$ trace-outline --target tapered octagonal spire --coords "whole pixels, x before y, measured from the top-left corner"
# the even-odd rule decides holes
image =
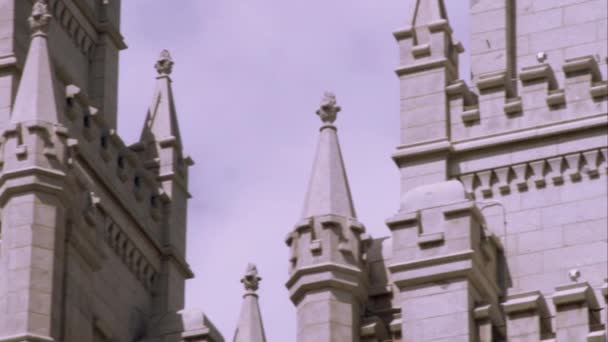
[[[47,38],[47,34],[51,18],[46,1],[38,0],[33,4],[32,13],[28,20],[32,31],[32,36],[21,79],[18,89],[11,117],[11,122],[16,123],[20,122],[35,121],[54,123],[58,123],[59,119],[54,90],[53,73],[48,51]]]
[[[356,217],[337,134],[337,128],[332,124],[336,119],[336,115],[341,109],[337,104],[335,95],[326,91],[317,114],[325,124],[321,128],[315,157],[308,189],[304,204],[302,217],[306,218],[331,214],[347,217]]]

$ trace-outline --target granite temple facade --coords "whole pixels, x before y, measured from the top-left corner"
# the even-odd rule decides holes
[[[443,0],[414,0],[403,27],[394,32],[400,56],[395,72],[400,81],[400,140],[392,157],[400,172],[400,210],[386,220],[387,237],[372,237],[365,232],[364,219],[356,216],[335,124],[341,110],[334,95],[326,92],[316,113],[321,120],[317,150],[301,217],[294,217],[294,227],[286,227],[287,292],[297,311],[297,342],[549,341],[598,342],[607,340],[608,131],[607,0],[470,0],[471,44],[467,52],[453,36]],[[171,86],[172,57],[164,50],[156,63],[156,88],[139,142],[127,146],[116,133],[118,57],[125,45],[120,32],[120,0],[0,0],[0,342],[66,341],[219,342],[225,339],[202,312],[184,310],[184,281],[193,276],[185,257],[188,169],[193,162],[183,149]],[[245,292],[237,327],[233,342],[266,342],[256,291],[260,280],[255,265],[249,265],[242,280]],[[458,58],[463,52],[471,55],[471,75],[459,75]]]

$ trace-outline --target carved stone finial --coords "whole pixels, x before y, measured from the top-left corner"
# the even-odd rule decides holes
[[[32,7],[32,11],[31,15],[28,19],[32,34],[43,33],[43,34],[48,32],[49,24],[52,17],[49,12],[47,2],[44,0],[37,0]]]
[[[321,118],[322,122],[331,124],[335,121],[337,117],[337,113],[341,111],[341,107],[337,106],[336,97],[332,92],[325,92],[321,101],[320,107],[317,111],[316,114]]]
[[[259,283],[262,278],[258,276],[258,273],[256,265],[252,263],[249,263],[246,270],[245,274],[241,281],[244,285],[245,289],[248,291],[254,292],[258,290],[259,286]]]
[[[155,67],[159,75],[170,75],[172,71],[172,67],[174,63],[172,58],[168,50],[167,51],[166,49],[161,51],[159,58],[156,63]]]

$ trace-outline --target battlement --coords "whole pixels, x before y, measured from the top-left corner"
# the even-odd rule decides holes
[[[104,119],[77,87],[70,85],[66,88],[65,119],[66,126],[41,122],[29,122],[13,124],[5,128],[1,140],[0,169],[5,177],[11,176],[6,172],[21,172],[30,165],[45,168],[63,177],[68,175],[67,184],[75,194],[82,194],[72,208],[76,220],[101,231],[109,246],[141,282],[146,289],[152,291],[161,267],[160,255],[171,255],[188,278],[192,273],[182,256],[164,245],[162,230],[166,228],[163,208],[171,199],[165,194],[156,178],[156,174],[149,170],[136,152],[126,146],[113,129],[109,128]],[[104,258],[95,243],[94,233],[79,230],[72,238],[84,257],[94,269],[99,268],[99,258]],[[138,227],[138,234],[143,234],[153,247],[135,241],[135,237],[125,231],[125,225]],[[117,201],[124,215],[130,219],[121,223],[107,214],[118,209],[113,201]]]
[[[522,68],[518,74],[519,80],[511,80],[506,72],[498,72],[481,75],[476,82],[478,92],[470,90],[462,80],[453,82],[446,87],[446,94],[449,98],[451,140],[455,143],[524,130],[529,130],[550,125],[602,116],[608,114],[608,83],[602,79],[597,60],[590,55],[566,60],[562,67],[565,78],[562,85],[558,83],[558,77],[550,64],[542,63]],[[519,94],[514,90],[519,88]]]
[[[371,242],[371,237],[365,233],[365,229],[363,225],[355,220],[333,215],[327,215],[308,219],[300,221],[286,239],[286,243],[290,248],[290,280],[286,286],[291,287],[305,274],[319,272],[324,273],[323,269],[330,270],[330,274],[341,270],[353,276],[358,280],[352,283],[353,288],[359,287],[356,283],[365,279],[365,275],[360,269],[361,265],[366,263],[367,257],[367,250]],[[292,298],[298,297],[294,291]],[[332,271],[333,267],[337,269]]]
[[[78,160],[84,161],[88,172],[92,171],[105,183],[107,188],[117,192],[116,196],[122,201],[124,205],[151,234],[154,240],[158,241],[160,237],[162,206],[162,202],[169,200],[164,194],[154,174],[147,169],[144,161],[139,158],[138,154],[124,144],[116,132],[107,125],[104,119],[94,107],[90,106],[88,100],[77,87],[70,85],[66,89],[66,113],[68,130],[72,138],[69,142],[69,146],[72,152],[71,162]]]
[[[507,328],[507,335],[509,339],[524,338],[539,340],[545,340],[554,338],[558,341],[564,340],[581,341],[605,341],[605,323],[601,322],[600,313],[601,309],[593,288],[587,283],[575,283],[557,286],[549,301],[540,291],[533,291],[509,295],[501,305],[506,316]]]

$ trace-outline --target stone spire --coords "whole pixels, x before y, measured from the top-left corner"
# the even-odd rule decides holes
[[[248,264],[244,277],[241,280],[245,288],[245,292],[240,314],[233,342],[266,342],[265,334],[258,301],[258,296],[256,292],[259,287],[259,283],[261,279],[258,275],[256,264]]]
[[[325,92],[320,107],[317,113],[324,124],[320,129],[320,134],[308,189],[304,205],[302,218],[331,214],[339,215],[345,217],[356,217],[337,135],[337,129],[333,124],[341,108],[337,106],[335,95],[329,92]]]
[[[444,19],[447,19],[447,14],[443,0],[416,0],[411,3],[408,17],[411,26],[414,27],[426,26]]]
[[[185,157],[180,133],[170,77],[174,63],[168,50],[163,50],[154,66],[157,72],[156,85],[152,101],[149,107],[139,142],[136,147],[147,169],[155,174],[162,187],[163,195],[169,201],[163,201],[166,207],[164,245],[171,249],[175,256],[181,260],[185,259],[186,239],[186,223],[184,219],[187,215],[187,202],[190,197],[188,190],[188,167],[193,164],[190,159]],[[165,297],[158,296],[155,310],[160,313],[182,309],[184,305],[183,290],[185,279],[191,276],[187,273],[182,273],[174,262],[168,261],[163,267],[160,278],[161,288],[165,289]]]
[[[47,34],[52,16],[50,15],[46,1],[41,0],[37,0],[33,6],[31,15],[28,19],[32,34],[29,48],[14,105],[11,118],[12,123],[32,121],[37,121],[53,123],[59,123],[59,118],[54,90],[53,75],[48,49],[47,40]]]
[[[162,145],[175,147],[181,154],[181,140],[171,83],[172,82],[170,77],[174,63],[172,58],[168,50],[162,50],[154,68],[158,72],[156,87],[152,102],[149,108],[140,140],[142,143],[147,144],[151,142],[158,142]]]

